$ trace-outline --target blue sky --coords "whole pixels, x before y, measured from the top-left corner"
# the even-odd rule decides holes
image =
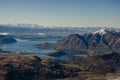
[[[120,27],[120,0],[0,0],[0,23],[21,23],[36,24],[48,26],[86,26],[95,26],[116,27]]]

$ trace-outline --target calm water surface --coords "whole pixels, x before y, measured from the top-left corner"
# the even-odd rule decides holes
[[[2,44],[1,43],[0,48],[6,51],[17,52],[28,52],[41,53],[53,52],[53,50],[43,49],[36,48],[37,43],[38,44],[51,43],[55,43],[58,41],[50,41],[46,40],[42,41],[33,41],[29,40],[15,39],[18,41],[16,43],[8,44]]]
[[[53,50],[43,49],[37,48],[36,46],[37,44],[52,43],[57,43],[57,41],[56,40],[52,40],[48,41],[50,40],[46,40],[42,41],[44,40],[40,41],[34,41],[30,40],[16,39],[18,41],[16,43],[8,44],[1,44],[0,47],[2,50],[14,52],[26,52],[30,53],[28,52],[33,53],[42,53],[55,52]],[[51,57],[45,54],[28,54],[24,56],[26,56],[35,55],[41,58],[47,57],[48,58],[55,58],[61,60],[65,60],[66,58],[66,56],[58,57]]]

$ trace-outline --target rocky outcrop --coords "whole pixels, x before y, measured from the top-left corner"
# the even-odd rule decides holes
[[[38,70],[40,65],[39,61],[40,63],[40,59],[38,57],[34,56],[30,57],[21,57],[11,58],[7,58],[0,60],[0,77],[4,79],[0,79],[3,80],[15,80],[19,79],[24,80],[33,80],[33,79],[36,75],[38,72]]]
[[[116,53],[109,53],[111,54],[95,55],[77,55],[73,57],[72,57],[71,61],[66,62],[52,59],[41,59],[36,56],[22,57],[24,56],[14,57],[6,57],[8,58],[2,57],[0,59],[0,80],[35,80],[67,80],[64,78],[67,78],[71,80],[75,79],[76,80],[88,80],[86,79],[94,75],[94,74],[100,77],[101,78],[100,75],[104,75],[108,73],[113,73],[120,72],[120,54]],[[97,78],[93,80],[98,80]],[[90,76],[88,77],[88,75],[92,75]],[[103,79],[99,79],[102,80],[104,80]]]
[[[55,45],[55,49],[60,50],[74,50],[83,49],[87,49],[88,48],[88,44],[85,39],[85,37],[77,34],[71,34],[71,35],[59,41],[58,44]],[[81,48],[81,46],[82,46],[82,47]]]
[[[39,58],[35,56],[30,56],[28,57],[17,57],[5,58],[1,58],[0,61],[0,80],[20,80],[18,79],[23,80],[53,80],[61,78],[72,77],[73,77],[77,76],[77,72],[81,70],[79,68],[71,67],[67,67],[63,65],[62,66],[63,62],[55,60],[42,60]]]
[[[72,63],[77,64],[82,67],[83,70],[89,72],[94,72],[100,74],[102,74],[112,72],[112,73],[115,72],[119,72],[120,70],[120,54],[118,53],[108,53],[110,54],[95,55],[78,55],[80,56],[77,55],[73,57],[72,56],[71,62],[74,62]]]

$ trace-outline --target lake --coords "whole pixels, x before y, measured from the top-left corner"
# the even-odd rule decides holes
[[[33,53],[31,52],[38,53],[42,53],[53,52],[53,50],[43,49],[36,48],[37,43],[38,44],[51,43],[57,43],[57,41],[52,41],[54,40],[48,41],[49,40],[39,41],[26,40],[20,39],[15,39],[18,41],[16,43],[8,44],[2,44],[1,43],[0,48],[6,51],[17,52],[28,52]]]
[[[37,41],[31,40],[19,39],[15,39],[18,41],[16,43],[8,44],[2,44],[1,43],[0,48],[5,51],[17,52],[21,52],[34,53],[40,53],[38,54],[26,54],[25,56],[35,55],[41,58],[47,58],[45,57],[50,58],[55,58],[61,60],[65,60],[66,58],[66,56],[65,55],[60,57],[52,57],[47,55],[44,53],[54,52],[54,50],[43,49],[39,48],[36,47],[37,44],[52,43],[56,43],[59,41],[53,40],[38,40],[40,41],[35,40]],[[44,54],[42,54],[43,52]]]

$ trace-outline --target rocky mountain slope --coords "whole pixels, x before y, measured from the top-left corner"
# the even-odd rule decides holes
[[[116,53],[108,53],[110,54],[97,55],[75,56],[73,57],[71,61],[68,61],[68,62],[51,59],[40,59],[39,57],[35,56],[30,56],[26,57],[22,56],[0,57],[0,80],[107,80],[103,78],[106,77],[106,74],[111,73],[115,75],[120,72],[120,54]]]
[[[113,51],[113,53],[98,55],[76,55],[71,58],[71,62],[75,64],[79,64],[77,65],[82,66],[83,70],[90,72],[103,73],[101,74],[108,72],[117,72],[118,71],[119,73],[120,69],[120,54],[118,53],[114,53]]]
[[[101,29],[101,30],[91,33],[87,33],[82,35],[78,34],[72,34],[66,37],[61,40],[56,44],[52,45],[47,44],[45,45],[40,45],[37,47],[41,47],[46,48],[52,46],[52,49],[59,50],[80,50],[93,51],[91,50],[101,52],[104,50],[109,51],[107,50],[111,51],[115,51],[119,52],[120,46],[120,30],[110,29]]]
[[[92,49],[101,48],[109,48],[113,49],[116,48],[120,48],[120,33],[114,30],[109,30],[105,29],[103,30],[102,28],[102,30],[92,33],[88,33],[83,35],[75,34],[73,34],[65,38],[59,42],[56,46],[59,46],[55,49],[70,49],[68,50],[77,49],[90,49],[94,48]]]
[[[20,57],[4,58],[0,58],[0,80],[53,80],[61,78],[72,77],[73,77],[77,76],[77,72],[81,70],[80,69],[76,67],[66,67],[63,65],[60,64],[64,62],[62,62],[55,60],[42,60],[39,58],[35,56],[31,56],[27,57]]]

